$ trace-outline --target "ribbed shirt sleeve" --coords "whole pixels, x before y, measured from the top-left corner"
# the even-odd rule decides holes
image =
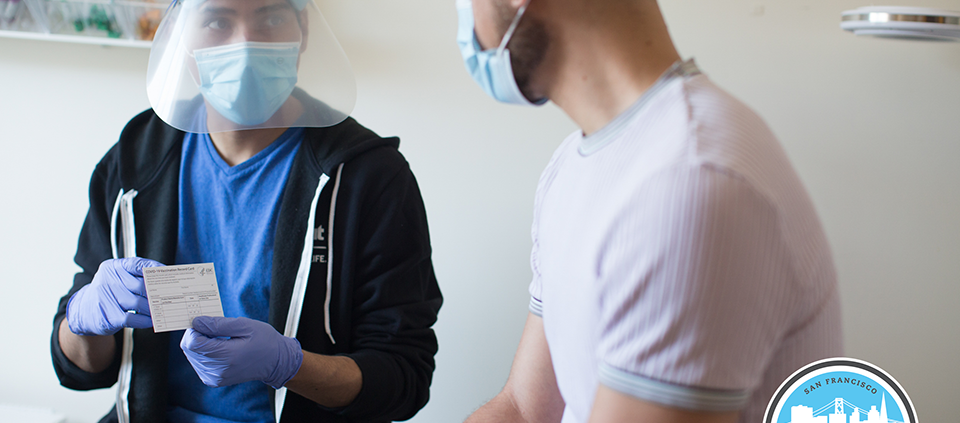
[[[539,271],[538,264],[539,266],[538,255],[539,245],[536,232],[536,216],[532,232],[533,244],[531,251],[531,260],[532,280],[529,286],[528,290],[530,294],[529,311],[535,315],[542,317],[543,312],[542,293],[542,277]]]
[[[740,176],[710,165],[684,162],[661,171],[638,188],[634,201],[617,216],[600,266],[596,300],[600,304],[599,379],[605,386],[642,399],[681,408],[719,411],[744,407],[751,391],[760,383],[766,364],[774,352],[786,316],[780,313],[790,285],[783,280],[790,270],[778,228],[778,211]]]
[[[564,151],[569,149],[570,145],[577,143],[580,138],[581,131],[577,131],[567,137],[554,153],[540,177],[534,201],[534,210],[531,233],[532,243],[530,262],[532,274],[532,279],[529,285],[528,290],[531,297],[528,308],[531,313],[542,317],[543,311],[543,282],[540,270],[540,243],[538,231],[544,198],[555,178],[564,160]]]

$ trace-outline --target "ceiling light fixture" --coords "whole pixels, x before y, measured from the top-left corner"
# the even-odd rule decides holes
[[[938,41],[960,41],[960,12],[938,9],[915,7],[889,6],[869,6],[843,12],[840,25],[843,30],[850,31],[857,35],[891,38]]]

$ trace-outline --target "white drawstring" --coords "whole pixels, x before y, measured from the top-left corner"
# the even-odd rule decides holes
[[[138,195],[138,191],[134,190],[130,190],[122,195],[120,205],[122,232],[124,244],[124,257],[128,258],[137,257],[136,246],[136,237],[133,202],[134,198]]]
[[[111,215],[110,236],[111,249],[112,257],[115,259],[121,258],[118,254],[117,244],[116,227],[116,223],[120,206],[124,193],[122,189],[118,193]]]
[[[337,198],[340,185],[342,171],[344,166],[342,162],[339,166],[334,186],[330,208],[328,228],[327,272],[326,279],[326,295],[324,305],[324,318],[325,330],[332,344],[337,344],[332,334],[330,314],[330,305],[332,292],[333,270],[333,258],[334,222]]]
[[[116,242],[116,235],[117,215],[120,214],[123,242],[124,257],[137,257],[133,201],[139,192],[133,189],[125,193],[121,189],[111,215],[111,250],[114,258],[119,258]],[[133,328],[123,328],[123,343],[119,375],[116,407],[119,423],[129,423],[129,405],[128,398],[132,373]]]

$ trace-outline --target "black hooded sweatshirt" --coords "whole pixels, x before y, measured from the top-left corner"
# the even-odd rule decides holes
[[[325,355],[342,355],[352,358],[362,371],[362,390],[350,405],[334,410],[287,391],[280,422],[382,422],[409,419],[427,403],[438,344],[432,328],[443,300],[433,271],[425,210],[415,178],[398,149],[398,138],[382,138],[349,118],[339,124],[328,128],[306,128],[283,191],[275,236],[268,322],[283,335],[289,313],[303,297],[296,337],[304,350]],[[89,193],[90,207],[82,228],[75,260],[82,269],[69,292],[61,298],[50,343],[54,367],[63,387],[80,390],[106,388],[118,383],[118,407],[100,421],[166,422],[167,394],[168,333],[154,333],[152,329],[127,329],[116,334],[118,349],[110,367],[99,373],[87,373],[76,366],[62,353],[57,334],[70,296],[92,280],[101,262],[110,258],[136,256],[173,264],[177,246],[179,175],[182,144],[185,133],[168,126],[150,109],[130,121],[115,144],[96,167],[91,179]]]

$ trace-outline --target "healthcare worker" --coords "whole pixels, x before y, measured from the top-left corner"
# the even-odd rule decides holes
[[[176,0],[168,9],[152,46],[146,87],[153,108],[130,120],[119,140],[95,168],[90,185],[90,207],[80,235],[76,261],[81,268],[70,291],[60,301],[51,341],[53,362],[62,386],[83,390],[117,386],[117,405],[102,422],[379,422],[409,419],[427,402],[438,344],[432,328],[443,300],[433,272],[426,216],[416,181],[393,138],[381,138],[346,115],[352,110],[356,90],[349,64],[313,0]],[[145,266],[214,262],[224,317],[196,317],[187,331],[154,333],[142,275]]]
[[[772,132],[754,112],[712,83],[692,60],[680,60],[655,0],[472,0],[458,0],[459,24],[458,40],[468,71],[490,96],[507,103],[530,105],[553,101],[581,127],[560,145],[541,176],[535,200],[530,311],[506,386],[499,394],[469,417],[468,422],[760,422],[772,393],[794,371],[815,360],[841,354],[840,313],[835,271],[827,241],[809,197]]]

